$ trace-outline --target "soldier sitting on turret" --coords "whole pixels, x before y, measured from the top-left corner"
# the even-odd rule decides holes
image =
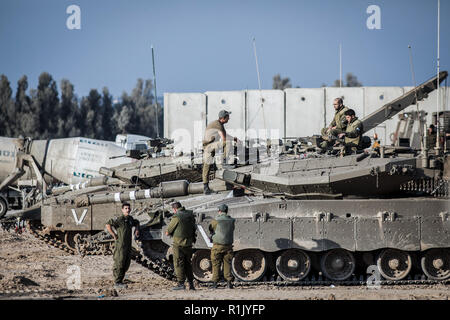
[[[344,137],[345,154],[349,154],[354,153],[359,149],[361,149],[362,144],[362,140],[363,126],[362,121],[358,119],[355,115],[355,111],[352,109],[350,109],[344,112],[347,123],[345,132],[339,134],[338,137],[342,139]]]
[[[335,110],[335,114],[333,119],[329,126],[321,130],[322,137],[324,141],[319,146],[324,150],[331,146],[339,134],[345,131],[347,124],[346,119],[344,113],[349,109],[343,105],[343,101],[342,98],[335,98],[333,102],[333,106]]]

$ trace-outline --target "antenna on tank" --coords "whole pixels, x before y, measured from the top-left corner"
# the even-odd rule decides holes
[[[440,0],[438,0],[438,4],[437,25],[437,104],[436,123],[437,129],[436,142],[435,151],[436,149],[436,153],[438,156],[440,149],[440,145],[439,141],[440,137],[440,133],[439,112],[439,105],[440,89],[439,85],[440,83],[439,79],[440,67]]]
[[[153,74],[154,95],[155,103],[155,113],[156,131],[156,135],[158,139],[159,137],[159,130],[158,111],[157,95],[156,86],[156,76],[155,67],[154,50],[153,45],[151,45],[152,55]]]
[[[411,45],[408,45],[410,62],[411,73],[415,96],[415,102],[417,111],[417,115],[419,118],[419,132],[421,144],[421,150],[424,151],[424,132],[422,126],[421,124],[420,126],[419,104],[417,94],[417,88],[415,78],[414,68],[412,54],[412,49]]]
[[[339,61],[340,65],[339,63],[340,68],[339,77],[340,81],[339,79],[339,87],[342,87],[342,45],[340,42],[339,47]]]
[[[262,96],[261,84],[260,75],[259,69],[258,60],[256,49],[256,40],[254,36],[253,38],[253,46],[255,59],[256,65],[257,76],[258,80],[258,84],[260,95],[260,104],[261,102],[260,110],[262,110],[263,119],[264,129],[266,129],[266,125],[264,112],[263,103],[264,105],[264,100]],[[256,117],[257,113],[256,113],[253,119],[250,123],[251,124]]]

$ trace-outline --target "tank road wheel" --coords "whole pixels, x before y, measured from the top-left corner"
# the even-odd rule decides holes
[[[264,255],[260,250],[252,249],[248,249],[236,252],[232,260],[232,271],[234,275],[238,280],[246,282],[256,281],[260,280],[263,276],[266,270],[267,266],[266,259]]]
[[[77,251],[77,242],[76,238],[80,237],[80,236],[77,232],[71,231],[66,231],[64,235],[64,241],[67,246],[74,251]]]
[[[284,252],[277,258],[276,263],[276,268],[279,275],[286,281],[299,281],[306,277],[309,272],[311,268],[311,261],[308,255],[304,251],[296,249],[289,249]]]
[[[201,282],[207,282],[212,280],[212,264],[210,258],[211,254],[210,250],[198,250],[193,254],[192,261],[192,266],[193,274],[196,279]]]
[[[426,276],[430,279],[435,280],[444,280],[450,278],[450,253],[448,249],[431,249],[424,253],[421,259],[421,264],[422,270]]]
[[[355,267],[355,261],[354,257],[352,253],[346,250],[342,249],[334,249],[327,252],[322,256],[320,266],[321,264],[321,269],[325,276],[331,280],[338,281],[346,280],[348,278],[353,274]]]
[[[8,207],[6,202],[1,196],[0,198],[0,218],[2,218],[6,213],[8,209]]]
[[[412,267],[412,262],[411,255],[407,252],[395,249],[384,249],[378,257],[377,261],[377,265],[380,272],[383,277],[388,280],[400,280],[405,278],[409,273]]]

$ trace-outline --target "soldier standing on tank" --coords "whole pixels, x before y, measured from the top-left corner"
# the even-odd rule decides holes
[[[211,192],[209,185],[209,173],[211,165],[214,163],[215,152],[220,149],[223,150],[223,163],[225,163],[232,143],[227,143],[227,134],[224,126],[229,120],[229,116],[231,112],[225,110],[221,110],[218,115],[219,119],[209,123],[205,131],[205,134],[202,142],[203,146],[203,160],[202,179],[204,186],[204,194],[210,194]],[[236,138],[230,137],[233,139],[237,140]]]
[[[219,275],[222,263],[223,263],[223,269],[224,277],[227,282],[228,289],[233,289],[232,281],[233,279],[231,272],[231,263],[233,256],[233,237],[235,225],[235,219],[234,219],[228,215],[228,206],[225,204],[221,204],[219,208],[218,216],[209,224],[209,230],[212,235],[213,246],[211,250],[212,273],[213,274],[212,278],[213,284],[212,288],[217,288],[217,284],[219,280]]]
[[[345,132],[339,134],[339,138],[344,138],[345,154],[355,153],[359,149],[361,148],[361,141],[363,130],[363,126],[362,121],[358,119],[355,115],[355,111],[352,109],[350,109],[345,112],[345,116],[348,123]]]
[[[344,113],[349,109],[343,105],[343,101],[342,98],[335,98],[333,102],[333,106],[335,110],[335,113],[332,121],[328,127],[321,130],[322,137],[324,141],[319,146],[323,149],[327,149],[331,144],[333,139],[329,138],[337,138],[337,136],[345,131],[347,123]]]
[[[132,228],[135,227],[135,236],[139,238],[139,221],[138,221],[130,216],[131,206],[127,203],[122,203],[122,216],[116,218],[112,218],[107,222],[106,227],[107,231],[111,234],[116,242],[115,241],[114,257],[114,263],[113,272],[115,283],[114,287],[119,289],[127,287],[123,282],[125,274],[129,268],[131,260],[132,240]],[[113,231],[111,227],[115,228],[116,232]]]
[[[436,145],[436,138],[437,132],[436,127],[432,124],[431,123],[427,131],[426,144],[427,149],[433,149]]]
[[[192,265],[191,261],[193,250],[192,245],[196,240],[196,229],[195,218],[192,210],[187,210],[178,202],[174,202],[172,206],[174,214],[167,228],[166,235],[173,237],[173,243],[172,247],[173,253],[173,260],[175,272],[177,278],[178,284],[173,290],[184,290],[185,286],[184,283],[187,278],[190,290],[195,290],[193,279]]]

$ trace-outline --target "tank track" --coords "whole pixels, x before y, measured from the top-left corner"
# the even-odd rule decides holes
[[[28,223],[27,226],[28,231],[36,238],[42,241],[51,246],[55,247],[64,251],[71,254],[76,254],[76,252],[70,248],[62,241],[58,239],[54,238],[47,234],[42,233],[42,231],[36,226],[31,223]]]
[[[350,280],[340,281],[322,280],[320,276],[316,281],[315,277],[311,277],[306,280],[302,280],[297,282],[284,281],[273,279],[267,281],[251,282],[233,282],[233,287],[249,287],[262,286],[285,287],[301,287],[324,286],[367,286],[367,277],[358,280],[356,276]],[[446,285],[450,283],[450,280],[439,281],[426,279],[416,280],[410,279],[408,280],[399,280],[395,281],[387,280],[380,280],[377,286],[417,285],[427,285],[442,284]],[[210,287],[212,283],[199,283],[200,286]],[[218,286],[226,286],[226,283],[219,283]]]
[[[168,260],[164,259],[149,257],[143,253],[141,248],[138,253],[136,250],[132,258],[135,262],[157,274],[162,277],[168,280],[175,281],[176,279],[173,267]]]
[[[236,287],[259,287],[263,286],[278,287],[297,287],[334,286],[368,286],[368,279],[371,275],[366,275],[354,276],[350,279],[342,281],[336,281],[325,279],[321,276],[312,276],[300,281],[294,282],[281,280],[277,274],[263,277],[264,281],[256,281],[252,282],[236,281],[232,284]],[[28,230],[37,238],[52,246],[62,250],[73,255],[79,254],[83,256],[88,255],[108,255],[112,254],[112,250],[105,250],[100,247],[102,243],[95,243],[95,238],[101,238],[105,237],[106,232],[100,232],[101,236],[96,235],[87,241],[83,239],[76,250],[71,249],[62,241],[54,238],[39,231],[38,227],[29,224]],[[154,257],[145,254],[142,248],[137,249],[133,247],[132,259],[141,266],[170,281],[177,281],[172,264],[165,258]],[[427,279],[424,275],[419,274],[414,276],[408,276],[408,278],[403,280],[380,280],[375,284],[379,286],[420,285],[430,285],[441,284],[446,285],[450,284],[450,279],[440,281]],[[210,287],[212,282],[197,282],[197,286],[202,287]],[[219,283],[218,286],[225,286],[225,283]]]
[[[76,250],[74,250],[68,246],[61,240],[54,238],[47,234],[43,234],[39,227],[35,226],[32,224],[28,224],[28,230],[33,236],[49,245],[64,251],[70,254],[74,255],[78,254],[82,256],[91,255],[111,255],[114,249],[106,250],[102,248],[92,248],[95,247],[95,242],[82,239],[81,243],[79,243]],[[175,280],[174,270],[170,263],[164,259],[156,258],[152,259],[145,255],[141,247],[138,252],[135,247],[132,254],[132,259],[137,263],[164,278],[170,280]],[[100,233],[104,236],[103,232]]]

